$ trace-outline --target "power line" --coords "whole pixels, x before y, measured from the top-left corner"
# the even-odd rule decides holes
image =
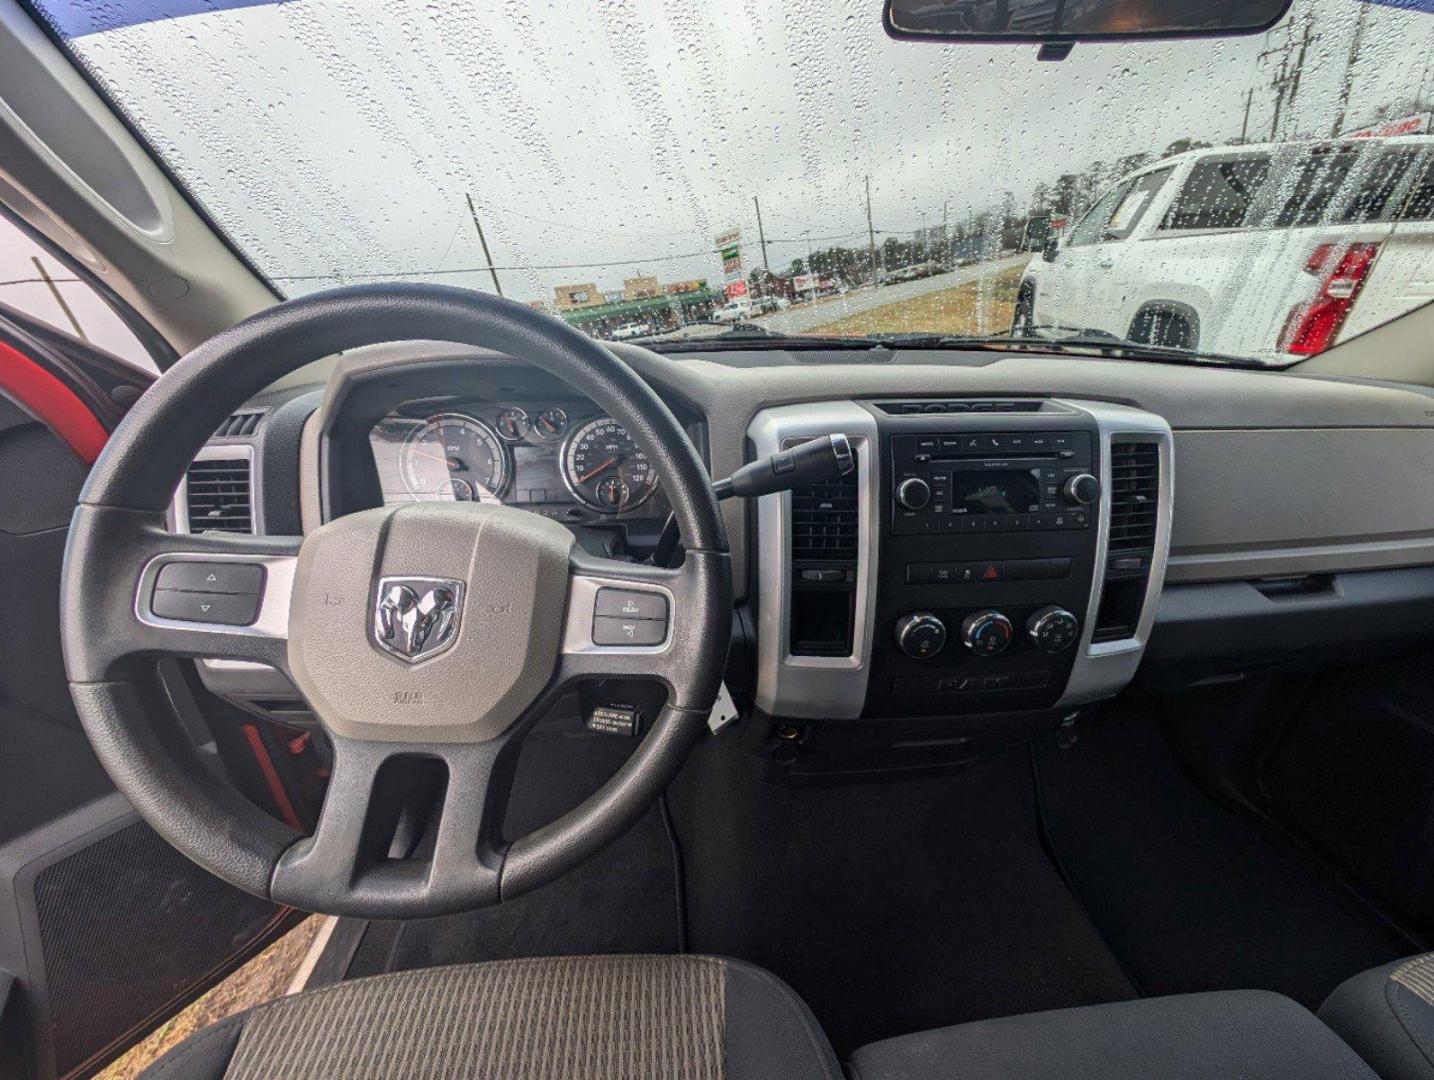
[[[421,269],[353,272],[347,271],[285,275],[270,275],[272,280],[290,282],[296,281],[342,279],[373,279],[461,275],[477,273],[487,273],[491,270],[514,271],[585,269],[640,265],[647,263],[702,257],[720,252],[716,247],[702,250],[671,254],[653,253],[643,257],[628,259],[605,259],[593,261],[556,264],[520,264],[492,266],[484,265],[455,268]],[[822,237],[811,237],[812,242],[834,242],[864,235],[858,232]],[[768,239],[767,244],[807,244],[807,238]],[[878,229],[879,234],[891,231]]]

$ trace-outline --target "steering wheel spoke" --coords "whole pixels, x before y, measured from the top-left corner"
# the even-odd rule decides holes
[[[397,918],[415,910],[438,915],[497,901],[503,860],[499,831],[510,784],[509,751],[517,749],[506,738],[484,743],[423,746],[372,742],[331,736],[335,763],[315,833],[294,843],[278,860],[270,893],[275,900],[340,914]]]
[[[672,702],[677,708],[702,707],[701,696],[689,702],[680,697],[696,662],[705,652],[727,653],[726,643],[712,651],[710,637],[715,628],[727,628],[727,620],[716,617],[707,600],[712,580],[728,573],[725,555],[691,551],[680,568],[665,568],[598,557],[574,547],[570,559],[570,588],[558,671],[554,682],[559,685],[604,678],[649,679],[664,682],[677,697]]]
[[[167,656],[255,661],[287,673],[288,614],[300,537],[258,537],[222,533],[175,535],[164,530],[162,520],[136,522],[134,512],[101,507],[81,507],[72,526],[78,536],[94,535],[110,554],[103,568],[82,590],[107,599],[103,604],[78,605],[88,623],[100,617],[106,622],[70,636],[69,664],[82,663],[90,681],[100,681]]]

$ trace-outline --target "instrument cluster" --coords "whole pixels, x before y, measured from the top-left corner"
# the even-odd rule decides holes
[[[563,521],[582,523],[665,516],[668,508],[659,493],[658,477],[646,453],[634,443],[624,426],[585,401],[495,403],[428,400],[399,406],[371,428],[370,442],[385,504],[413,501],[488,501],[521,506]]]

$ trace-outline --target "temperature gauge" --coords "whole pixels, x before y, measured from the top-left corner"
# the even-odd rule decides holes
[[[550,407],[541,411],[536,418],[535,429],[541,438],[554,441],[561,439],[568,429],[569,419],[565,411],[559,407]]]
[[[498,413],[496,419],[496,426],[498,434],[508,441],[513,442],[520,441],[526,437],[530,429],[530,421],[526,411],[518,407],[506,407]]]

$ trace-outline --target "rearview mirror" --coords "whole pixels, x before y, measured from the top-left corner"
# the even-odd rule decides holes
[[[1292,0],[885,0],[883,23],[888,34],[894,38],[986,42],[1062,42],[1163,37],[1225,36],[1259,33],[1271,28],[1287,11]]]
[[[1042,259],[1048,263],[1054,262],[1060,250],[1060,238],[1056,233],[1052,232],[1047,238],[1042,249]]]

